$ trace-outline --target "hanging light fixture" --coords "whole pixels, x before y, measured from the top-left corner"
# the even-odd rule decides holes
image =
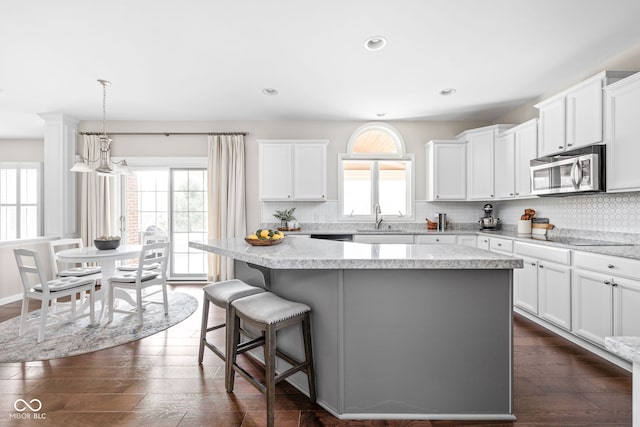
[[[106,133],[106,87],[111,84],[109,81],[101,79],[96,80],[103,86],[103,106],[102,131],[99,137],[99,157],[95,159],[88,159],[80,155],[76,155],[76,162],[70,170],[74,172],[93,172],[94,170],[88,163],[100,162],[95,169],[95,172],[101,176],[113,176],[115,173],[126,174],[130,173],[126,160],[122,160],[118,162],[114,162],[111,158],[110,151],[112,141]]]

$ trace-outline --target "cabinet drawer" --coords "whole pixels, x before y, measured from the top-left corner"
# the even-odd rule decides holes
[[[531,244],[519,242],[515,242],[514,249],[516,254],[529,256],[535,258],[552,262],[564,265],[570,265],[571,261],[571,251],[568,249],[556,248],[547,246]]]
[[[574,252],[574,260],[575,266],[584,269],[634,279],[640,278],[640,261],[617,257],[585,252]]]
[[[513,252],[513,242],[512,240],[490,237],[490,250],[495,251],[506,252],[510,253]]]
[[[456,244],[456,235],[441,235],[437,236],[429,235],[416,235],[416,243],[421,244]]]

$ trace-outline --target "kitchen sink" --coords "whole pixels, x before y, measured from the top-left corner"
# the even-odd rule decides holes
[[[391,229],[385,228],[387,229],[357,229],[356,232],[361,233],[381,234],[382,233],[405,233],[409,232],[407,230],[399,229]]]

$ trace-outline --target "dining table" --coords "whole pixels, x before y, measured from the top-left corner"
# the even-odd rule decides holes
[[[102,272],[101,285],[100,289],[96,291],[96,299],[101,300],[102,308],[101,306],[100,320],[104,314],[107,301],[107,292],[110,279],[116,274],[116,262],[129,259],[136,258],[140,253],[143,245],[122,245],[115,249],[101,250],[94,246],[68,249],[62,250],[56,253],[56,257],[60,262],[69,263],[95,263],[100,264]],[[125,291],[117,288],[114,296],[125,301],[133,306],[137,305],[133,298]]]

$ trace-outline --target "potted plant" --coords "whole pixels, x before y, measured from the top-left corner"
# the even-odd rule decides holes
[[[287,209],[280,211],[276,210],[273,216],[281,220],[281,228],[295,228],[295,222],[296,218],[293,214],[296,208]]]

